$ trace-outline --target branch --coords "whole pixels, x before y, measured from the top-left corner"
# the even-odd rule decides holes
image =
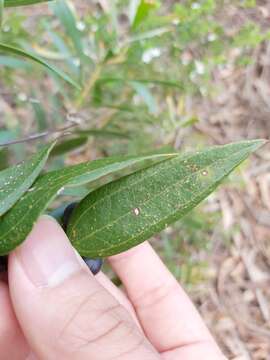
[[[32,134],[26,137],[20,139],[8,141],[0,144],[0,147],[10,146],[11,145],[28,142],[36,140],[42,138],[50,136],[55,134],[59,134],[60,132],[60,136],[67,135],[66,131],[79,125],[80,123],[79,119],[78,119],[72,115],[68,115],[67,117],[70,124],[66,126],[59,129],[45,131],[43,132]]]

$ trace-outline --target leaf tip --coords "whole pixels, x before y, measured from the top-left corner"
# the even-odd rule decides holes
[[[266,139],[256,139],[248,141],[248,143],[250,146],[250,151],[253,152],[255,151],[270,141]]]

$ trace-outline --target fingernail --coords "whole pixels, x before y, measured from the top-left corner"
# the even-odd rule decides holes
[[[53,287],[58,285],[75,273],[83,269],[83,264],[75,251],[72,247],[66,235],[58,223],[50,216],[45,215],[40,217],[38,221],[22,245],[15,250],[16,256],[30,281],[37,287]]]

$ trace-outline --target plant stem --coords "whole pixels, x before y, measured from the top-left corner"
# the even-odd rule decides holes
[[[102,69],[102,65],[100,64],[98,64],[95,69],[94,72],[92,72],[90,77],[83,90],[76,102],[76,108],[80,108],[84,103],[86,99],[89,94],[95,83],[99,77]]]

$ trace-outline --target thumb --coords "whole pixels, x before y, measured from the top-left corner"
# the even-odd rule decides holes
[[[54,219],[44,215],[39,220],[24,243],[11,254],[9,265],[9,284],[13,305],[20,325],[31,348],[38,358],[47,360],[62,359],[93,359],[97,360],[106,359],[118,359],[133,360],[142,358],[146,360],[159,359],[158,355],[135,324],[126,310],[94,277],[71,246],[64,232]]]

